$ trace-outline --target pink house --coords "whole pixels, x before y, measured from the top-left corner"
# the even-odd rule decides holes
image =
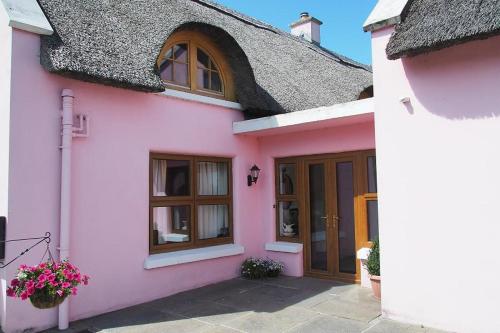
[[[0,9],[0,215],[6,222],[6,239],[52,234],[52,252],[69,259],[92,277],[92,284],[54,310],[37,311],[27,302],[5,297],[6,285],[15,274],[16,264],[1,270],[0,322],[5,333],[67,326],[69,322],[236,277],[242,260],[251,256],[266,256],[286,263],[285,275],[317,277],[367,285],[367,274],[362,265],[372,241],[380,236],[383,284],[382,307],[385,317],[456,331],[496,332],[500,324],[496,311],[499,294],[494,237],[499,231],[496,189],[500,182],[497,157],[499,68],[498,6],[494,0],[471,4],[462,0],[452,16],[446,4],[429,5],[430,1],[380,0],[364,27],[372,33],[373,69],[321,47],[320,21],[304,12],[288,33],[206,0],[139,1],[3,0]],[[45,249],[35,249],[22,258],[26,264],[37,264]],[[10,242],[5,249],[5,259],[13,258],[25,247]]]

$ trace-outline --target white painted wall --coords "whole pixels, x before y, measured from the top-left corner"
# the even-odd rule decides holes
[[[10,103],[11,81],[11,60],[12,38],[12,29],[8,25],[8,18],[4,10],[0,5],[0,97],[0,216],[8,216],[8,190],[9,168],[9,144],[10,122]],[[3,270],[0,270],[0,321],[3,327],[5,316],[5,280]]]
[[[385,50],[393,28],[375,32],[372,39],[375,98],[375,118],[376,130],[381,254],[382,306],[385,317],[456,332],[500,333],[500,261],[498,247],[500,231],[500,59],[500,37],[468,43],[428,54],[402,60],[388,61]],[[400,97],[410,97],[411,105],[402,105]]]

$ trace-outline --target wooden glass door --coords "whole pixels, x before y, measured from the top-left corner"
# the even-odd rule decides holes
[[[333,157],[318,159],[305,159],[304,172],[305,185],[306,231],[305,236],[306,274],[311,275],[336,278],[341,280],[352,281],[356,280],[357,271],[356,262],[355,198],[356,192],[355,157]]]

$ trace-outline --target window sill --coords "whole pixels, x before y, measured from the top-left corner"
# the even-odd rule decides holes
[[[268,251],[278,252],[291,253],[301,253],[303,250],[303,244],[301,243],[297,243],[287,242],[277,241],[279,242],[274,242],[266,243],[264,248]]]
[[[242,105],[238,103],[220,99],[191,93],[167,88],[164,92],[159,93],[158,95],[166,96],[191,101],[212,105],[220,106],[232,109],[243,110]]]
[[[147,257],[144,263],[144,269],[150,269],[171,266],[187,263],[219,258],[230,256],[239,255],[244,253],[244,246],[233,244],[221,245],[208,247],[185,250],[151,255]]]

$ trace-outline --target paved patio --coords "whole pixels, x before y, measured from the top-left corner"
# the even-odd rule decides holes
[[[438,331],[421,327],[407,325],[380,319],[380,304],[371,294],[371,290],[355,285],[342,284],[330,281],[308,278],[299,278],[281,277],[262,281],[252,281],[241,279],[235,279],[178,294],[165,298],[106,314],[72,323],[67,333],[108,332],[185,333],[284,332],[305,332],[309,333],[322,332],[364,332],[371,333],[394,332],[434,332]],[[54,329],[45,332],[61,332]]]

